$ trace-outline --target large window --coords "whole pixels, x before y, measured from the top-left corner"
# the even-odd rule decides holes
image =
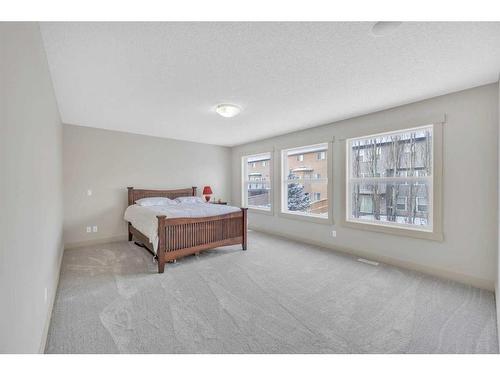
[[[263,154],[244,156],[242,159],[243,181],[243,189],[242,193],[244,206],[250,208],[270,211],[272,198],[271,191],[271,153],[263,153]]]
[[[323,218],[328,218],[328,166],[327,159],[328,144],[318,145],[282,150],[282,212],[293,214]]]
[[[347,222],[353,222],[432,232],[433,228],[432,215],[433,189],[433,125],[359,138],[347,139],[347,165],[346,218]]]

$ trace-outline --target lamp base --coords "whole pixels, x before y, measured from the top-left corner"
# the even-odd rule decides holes
[[[206,195],[205,198],[207,203],[208,202],[210,201],[210,196]]]

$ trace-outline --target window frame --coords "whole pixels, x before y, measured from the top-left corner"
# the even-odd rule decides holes
[[[443,122],[430,122],[423,125],[412,125],[393,127],[368,134],[355,135],[341,140],[340,154],[343,178],[341,200],[341,225],[352,228],[362,230],[372,231],[415,238],[439,241],[443,241],[442,222],[442,204],[443,200],[442,193],[443,147]],[[432,211],[429,211],[429,219],[432,224],[432,230],[423,230],[419,228],[401,225],[395,225],[373,222],[363,222],[350,220],[349,215],[350,210],[349,201],[349,173],[350,173],[348,152],[349,141],[354,139],[375,137],[381,135],[403,132],[432,126],[433,131],[432,148],[432,175],[430,188],[433,196],[428,201],[428,211],[432,206]]]
[[[333,201],[333,186],[332,182],[333,178],[333,141],[321,141],[319,142],[313,142],[303,145],[294,144],[289,147],[279,149],[277,157],[279,157],[280,168],[279,185],[279,206],[277,212],[278,216],[286,218],[307,221],[322,224],[334,224]],[[327,217],[325,217],[313,214],[306,214],[294,211],[287,210],[287,194],[284,187],[288,188],[288,179],[285,177],[288,176],[287,165],[285,158],[290,150],[326,145],[325,156],[327,166],[326,173],[326,177],[321,177],[322,180],[326,180],[327,184],[328,208]]]
[[[241,207],[247,208],[249,212],[266,214],[269,215],[274,215],[274,167],[274,150],[269,150],[271,151],[266,151],[249,154],[241,155],[241,190],[240,192],[241,196]],[[252,206],[248,206],[248,191],[247,184],[249,181],[247,178],[247,174],[248,158],[255,157],[263,156],[264,155],[269,155],[269,162],[265,164],[269,166],[269,181],[270,191],[269,195],[270,209]],[[252,163],[255,164],[256,162]]]

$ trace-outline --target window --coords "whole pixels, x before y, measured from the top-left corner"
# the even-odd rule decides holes
[[[397,210],[401,210],[406,211],[407,209],[407,197],[405,196],[398,196],[397,199],[396,206]]]
[[[367,195],[361,195],[360,198],[361,202],[360,203],[360,212],[368,214],[372,212],[373,208],[373,200],[371,196]]]
[[[328,168],[327,158],[328,144],[323,144],[290,149],[282,151],[282,212],[287,213],[320,218],[328,218],[328,178],[320,176],[328,176],[327,170]],[[321,154],[324,158],[317,156]]]
[[[270,167],[271,153],[263,153],[263,154],[244,156],[242,160],[243,187],[242,192],[242,200],[244,207],[269,211],[271,210],[271,201],[272,197],[271,192],[271,169]]]
[[[416,201],[417,211],[420,212],[427,212],[427,198],[425,197],[416,197]]]
[[[433,193],[433,125],[357,138],[348,139],[346,143],[347,148],[346,209],[346,221],[350,222],[431,232],[433,231],[432,209]],[[362,154],[364,162],[360,158]]]

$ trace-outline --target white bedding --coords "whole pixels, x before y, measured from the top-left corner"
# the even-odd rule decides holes
[[[206,203],[181,203],[171,206],[148,206],[146,207],[135,204],[128,207],[125,212],[124,219],[132,224],[135,228],[148,237],[153,246],[156,254],[158,243],[158,215],[164,215],[168,218],[193,217],[198,217],[215,216],[240,211],[240,208],[231,206]]]

